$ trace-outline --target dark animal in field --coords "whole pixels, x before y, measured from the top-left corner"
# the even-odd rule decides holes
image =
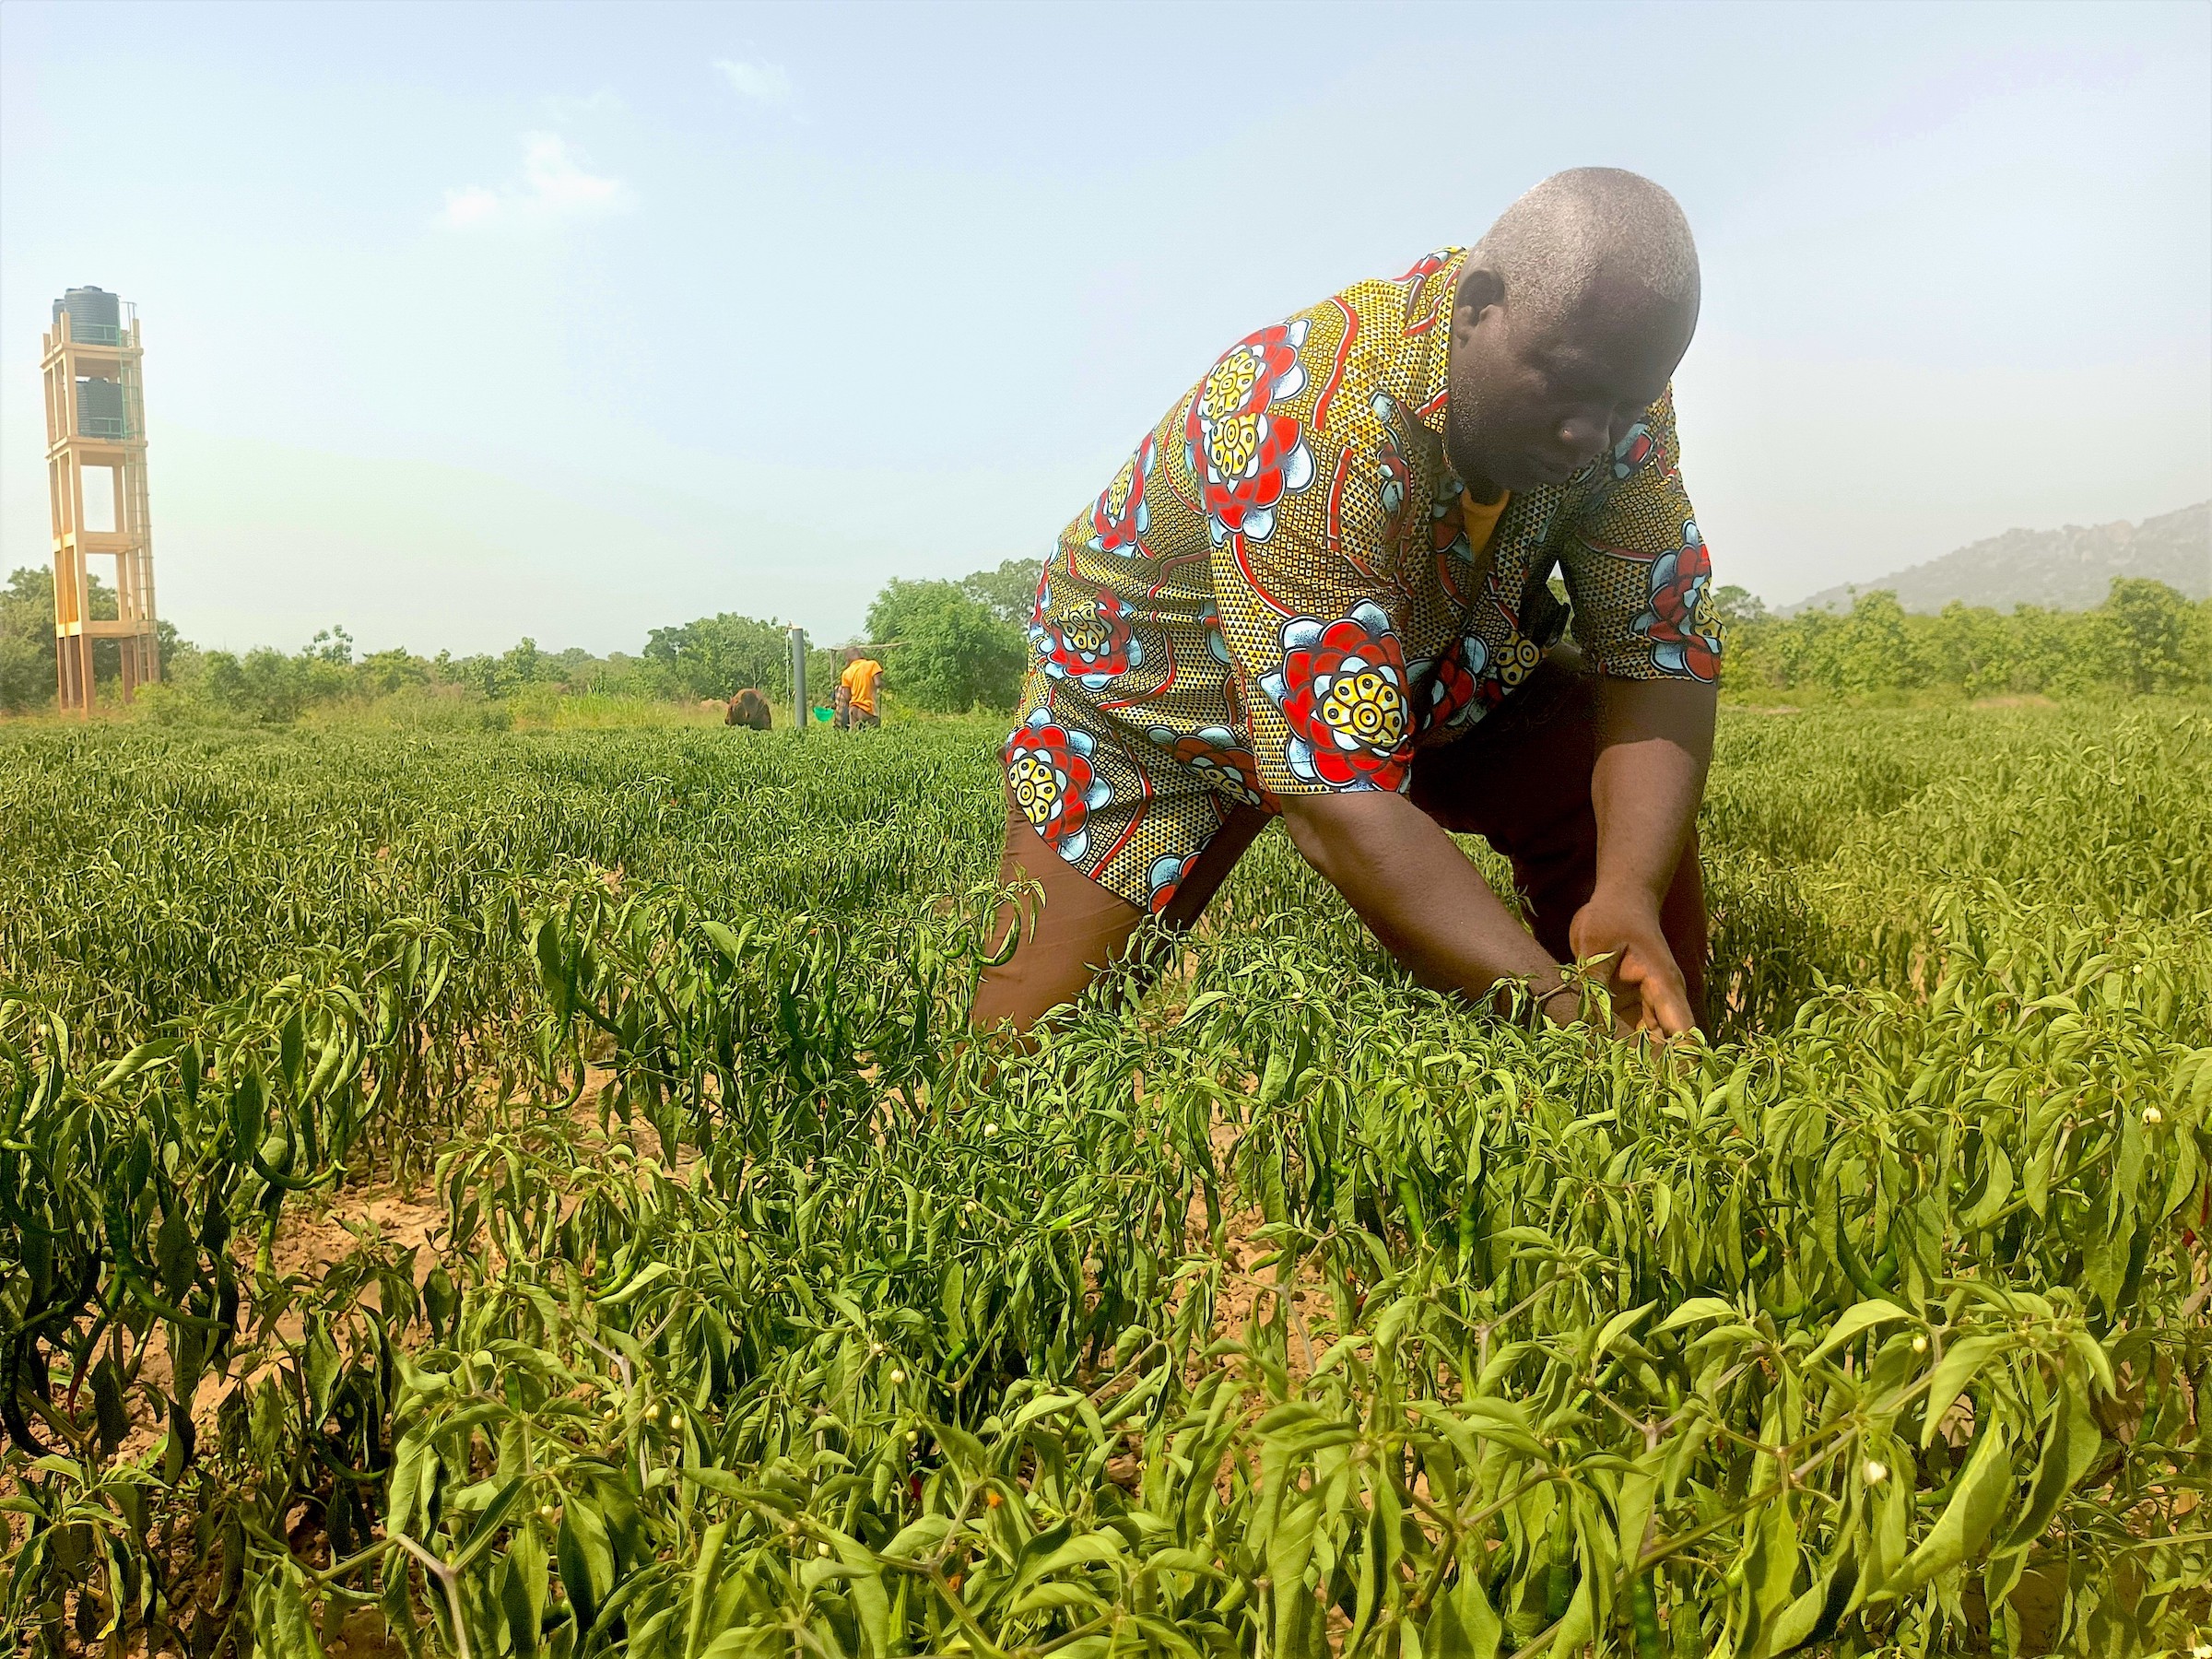
[[[725,725],[747,727],[759,731],[769,731],[771,725],[771,715],[770,704],[758,689],[748,688],[738,692],[728,700]]]

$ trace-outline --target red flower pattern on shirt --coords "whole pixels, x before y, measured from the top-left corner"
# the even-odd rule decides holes
[[[1185,421],[1185,455],[1217,547],[1231,535],[1264,543],[1273,532],[1277,507],[1286,494],[1300,491],[1312,482],[1315,465],[1298,419],[1270,407],[1297,395],[1307,381],[1297,354],[1309,327],[1303,318],[1288,324],[1272,324],[1252,335],[1220,358],[1193,396]]]
[[[1047,675],[1071,679],[1091,690],[1100,689],[1144,661],[1144,648],[1134,633],[1122,603],[1114,594],[1100,591],[1087,609],[1032,629],[1032,636],[1041,647]]]
[[[1091,513],[1092,533],[1087,546],[1095,553],[1150,558],[1153,554],[1142,539],[1149,528],[1150,515],[1146,492],[1157,454],[1154,438],[1149,433],[1095,502]]]
[[[1326,624],[1310,617],[1294,618],[1282,628],[1283,666],[1260,679],[1262,688],[1280,709],[1293,735],[1288,762],[1295,776],[1339,790],[1401,791],[1406,782],[1413,714],[1403,650],[1381,607],[1363,602],[1347,617]]]
[[[1681,547],[1652,561],[1648,606],[1632,623],[1634,629],[1653,641],[1653,661],[1668,672],[1711,682],[1716,677],[1720,641],[1699,628],[1697,616],[1711,577],[1710,557],[1695,521],[1684,522]]]
[[[1625,479],[1648,462],[1656,444],[1646,423],[1637,422],[1614,448],[1610,463],[1612,474],[1615,479]]]
[[[1226,726],[1210,726],[1182,734],[1164,726],[1154,726],[1147,733],[1151,741],[1167,751],[1172,760],[1187,767],[1209,783],[1254,806],[1267,806],[1271,802],[1258,777],[1256,759]]]
[[[1428,694],[1420,708],[1419,729],[1422,736],[1440,736],[1463,724],[1481,706],[1478,700],[1488,653],[1482,640],[1470,637],[1462,640],[1457,649],[1428,665]],[[1412,675],[1417,685],[1424,677],[1418,668]]]
[[[1070,864],[1081,860],[1088,850],[1088,816],[1111,797],[1110,786],[1097,777],[1091,759],[1096,743],[1088,732],[1071,732],[1053,722],[1041,708],[1010,734],[1002,750],[1002,761],[1014,804],[1036,832]]]

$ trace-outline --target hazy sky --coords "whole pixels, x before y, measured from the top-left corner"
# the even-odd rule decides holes
[[[1559,167],[1606,162],[1646,171],[1679,194],[1701,242],[1704,322],[1677,382],[1687,477],[1722,580],[1784,601],[2009,528],[2142,518],[2212,494],[2212,6],[53,6],[0,5],[0,571],[49,557],[37,352],[53,296],[89,282],[135,301],[145,331],[159,608],[203,643],[296,645],[335,619],[368,646],[638,648],[648,627],[729,608],[844,636],[889,574],[947,575],[1037,554],[1216,353],[1256,324],[1479,230],[1515,194]]]

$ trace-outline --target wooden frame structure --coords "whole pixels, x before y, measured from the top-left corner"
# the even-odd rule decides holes
[[[121,694],[127,703],[139,687],[159,678],[143,407],[142,347],[135,314],[120,328],[95,324],[80,338],[72,314],[63,309],[44,339],[43,366],[52,521],[58,689],[61,710],[89,719],[96,700],[93,641],[111,637],[121,643]],[[89,616],[88,557],[112,557],[119,615],[111,620]],[[109,530],[87,529],[86,472],[107,472],[113,510]],[[88,380],[112,382],[116,392],[101,399],[102,415],[85,411],[78,386]]]

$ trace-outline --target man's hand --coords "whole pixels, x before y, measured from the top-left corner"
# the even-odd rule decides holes
[[[1684,683],[1607,681],[1599,686],[1599,751],[1591,783],[1598,838],[1595,893],[1570,924],[1570,942],[1578,957],[1607,956],[1618,1032],[1682,1033],[1697,1024],[1683,976],[1660,927],[1660,905],[1688,840],[1711,750],[1714,700],[1711,687]],[[1285,826],[1303,856],[1345,896],[1383,945],[1424,984],[1486,996],[1502,980],[1523,980],[1541,989],[1558,983],[1559,964],[1520,924],[1441,826],[1408,798],[1392,793],[1284,797]],[[1540,1006],[1554,1020],[1572,1018],[1569,997],[1548,994]]]
[[[1661,931],[1659,908],[1688,843],[1712,751],[1716,699],[1712,687],[1685,680],[1641,681],[1600,680],[1598,752],[1592,778],[1592,798],[1599,835],[1594,896],[1571,923],[1570,942],[1578,958],[1615,954],[1610,972],[1618,1014],[1642,1029],[1672,1035],[1692,1030],[1696,1023],[1682,973]]]
[[[1683,1034],[1697,1026],[1682,972],[1663,935],[1657,906],[1643,893],[1598,891],[1576,914],[1570,925],[1570,943],[1578,960],[1605,957],[1618,1029],[1653,1032],[1664,1036]]]

